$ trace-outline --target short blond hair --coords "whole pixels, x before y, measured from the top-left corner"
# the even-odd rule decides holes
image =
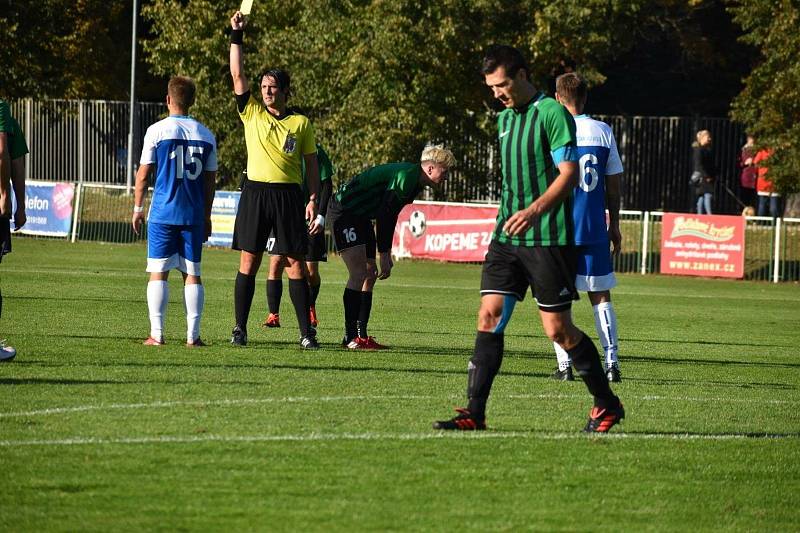
[[[439,164],[448,169],[452,168],[456,162],[454,155],[449,149],[445,148],[443,144],[437,145],[431,144],[427,144],[422,152],[420,160],[422,162],[431,162]]]

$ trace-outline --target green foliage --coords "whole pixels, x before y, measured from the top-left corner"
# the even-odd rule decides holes
[[[494,133],[492,105],[479,72],[481,50],[496,40],[521,47],[530,59],[533,78],[543,87],[566,59],[577,60],[583,73],[593,82],[603,81],[597,66],[631,44],[630,32],[619,31],[637,21],[645,2],[609,2],[593,0],[581,6],[531,0],[517,3],[459,0],[420,3],[411,0],[375,1],[314,0],[286,2],[278,10],[256,2],[245,35],[245,67],[252,77],[266,66],[280,66],[291,71],[295,95],[290,103],[303,107],[314,120],[320,142],[327,147],[338,167],[341,180],[367,166],[393,160],[415,160],[425,141],[457,138],[488,140]],[[231,12],[208,0],[156,0],[143,9],[143,15],[153,23],[154,38],[144,43],[145,52],[156,73],[166,75],[181,72],[197,78],[200,90],[195,114],[218,134],[223,172],[236,175],[244,165],[243,137],[236,117],[227,69],[228,51],[225,34]],[[464,164],[460,170],[474,180],[488,179],[486,169],[473,169]],[[460,160],[466,158],[470,147],[465,144],[452,146]]]
[[[732,111],[733,118],[743,123],[755,137],[758,145],[775,149],[768,162],[769,176],[778,190],[784,193],[800,192],[800,175],[797,171],[800,166],[800,61],[800,35],[797,30],[800,20],[800,6],[793,0],[740,0],[732,3],[730,9],[734,15],[734,19],[746,32],[742,40],[758,49],[762,59],[746,79],[744,90],[733,102]]]
[[[0,94],[8,98],[38,97],[57,98],[120,98],[128,93],[130,45],[130,3],[118,0],[40,0],[33,2],[18,1],[0,2],[0,25],[3,29],[3,44],[0,48],[0,64],[3,72]]]

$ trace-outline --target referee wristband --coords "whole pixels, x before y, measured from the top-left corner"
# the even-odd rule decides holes
[[[244,31],[242,30],[232,30],[230,36],[230,42],[231,44],[242,45],[243,43],[243,37]]]
[[[144,210],[144,206],[134,206],[133,211],[135,213],[142,213]]]

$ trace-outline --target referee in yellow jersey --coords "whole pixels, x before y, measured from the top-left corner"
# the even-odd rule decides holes
[[[230,67],[238,112],[243,123],[247,150],[247,179],[244,183],[234,227],[233,248],[240,251],[240,263],[235,285],[234,299],[236,324],[232,332],[231,343],[240,346],[247,345],[247,324],[256,284],[256,277],[270,233],[276,238],[271,253],[288,256],[289,295],[295,308],[300,330],[301,346],[306,349],[318,349],[319,345],[309,320],[310,294],[302,267],[309,233],[315,235],[323,229],[316,221],[319,178],[314,131],[311,123],[305,116],[287,111],[287,100],[290,95],[290,78],[288,73],[279,69],[268,70],[259,77],[261,102],[252,95],[244,72],[242,43],[246,19],[238,10],[231,19]],[[304,208],[304,196],[301,186],[303,179],[301,162],[305,163],[309,200]]]

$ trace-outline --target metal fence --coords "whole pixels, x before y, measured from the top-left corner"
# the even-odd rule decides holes
[[[745,217],[745,269],[744,279],[777,282],[800,282],[800,218]],[[137,237],[130,228],[132,198],[126,191],[126,186],[83,183],[77,183],[72,231],[68,238],[72,241],[96,241],[118,243],[131,243],[144,241],[146,237],[146,225]],[[660,273],[660,249],[663,211],[620,210],[620,227],[623,238],[621,255],[614,257],[615,272],[645,274]],[[329,252],[333,252],[333,242],[328,233],[327,239]],[[153,194],[148,194],[144,209],[149,210],[149,199]]]
[[[622,206],[628,209],[671,211],[687,211],[690,205],[691,144],[698,129],[710,129],[715,141],[715,157],[720,173],[714,204],[717,213],[741,213],[734,195],[738,194],[738,171],[736,164],[745,133],[740,126],[725,118],[597,116],[612,125],[626,171],[623,183]],[[128,102],[51,100],[47,101],[20,100],[12,102],[12,111],[25,130],[31,149],[27,166],[27,178],[51,181],[72,181],[121,185],[126,183]],[[500,188],[498,148],[495,137],[453,130],[444,141],[455,148],[460,157],[459,165],[436,200],[492,202],[499,200]],[[133,154],[140,153],[142,136],[146,128],[167,111],[161,103],[137,103]]]
[[[130,106],[129,102],[60,100],[36,101],[27,99],[11,102],[12,112],[24,130],[30,151],[26,161],[26,179],[49,181],[70,181],[112,184],[126,184],[128,120]],[[142,135],[148,126],[159,119],[166,111],[165,105],[153,103],[137,103],[137,108],[134,141],[134,155],[141,152]]]

